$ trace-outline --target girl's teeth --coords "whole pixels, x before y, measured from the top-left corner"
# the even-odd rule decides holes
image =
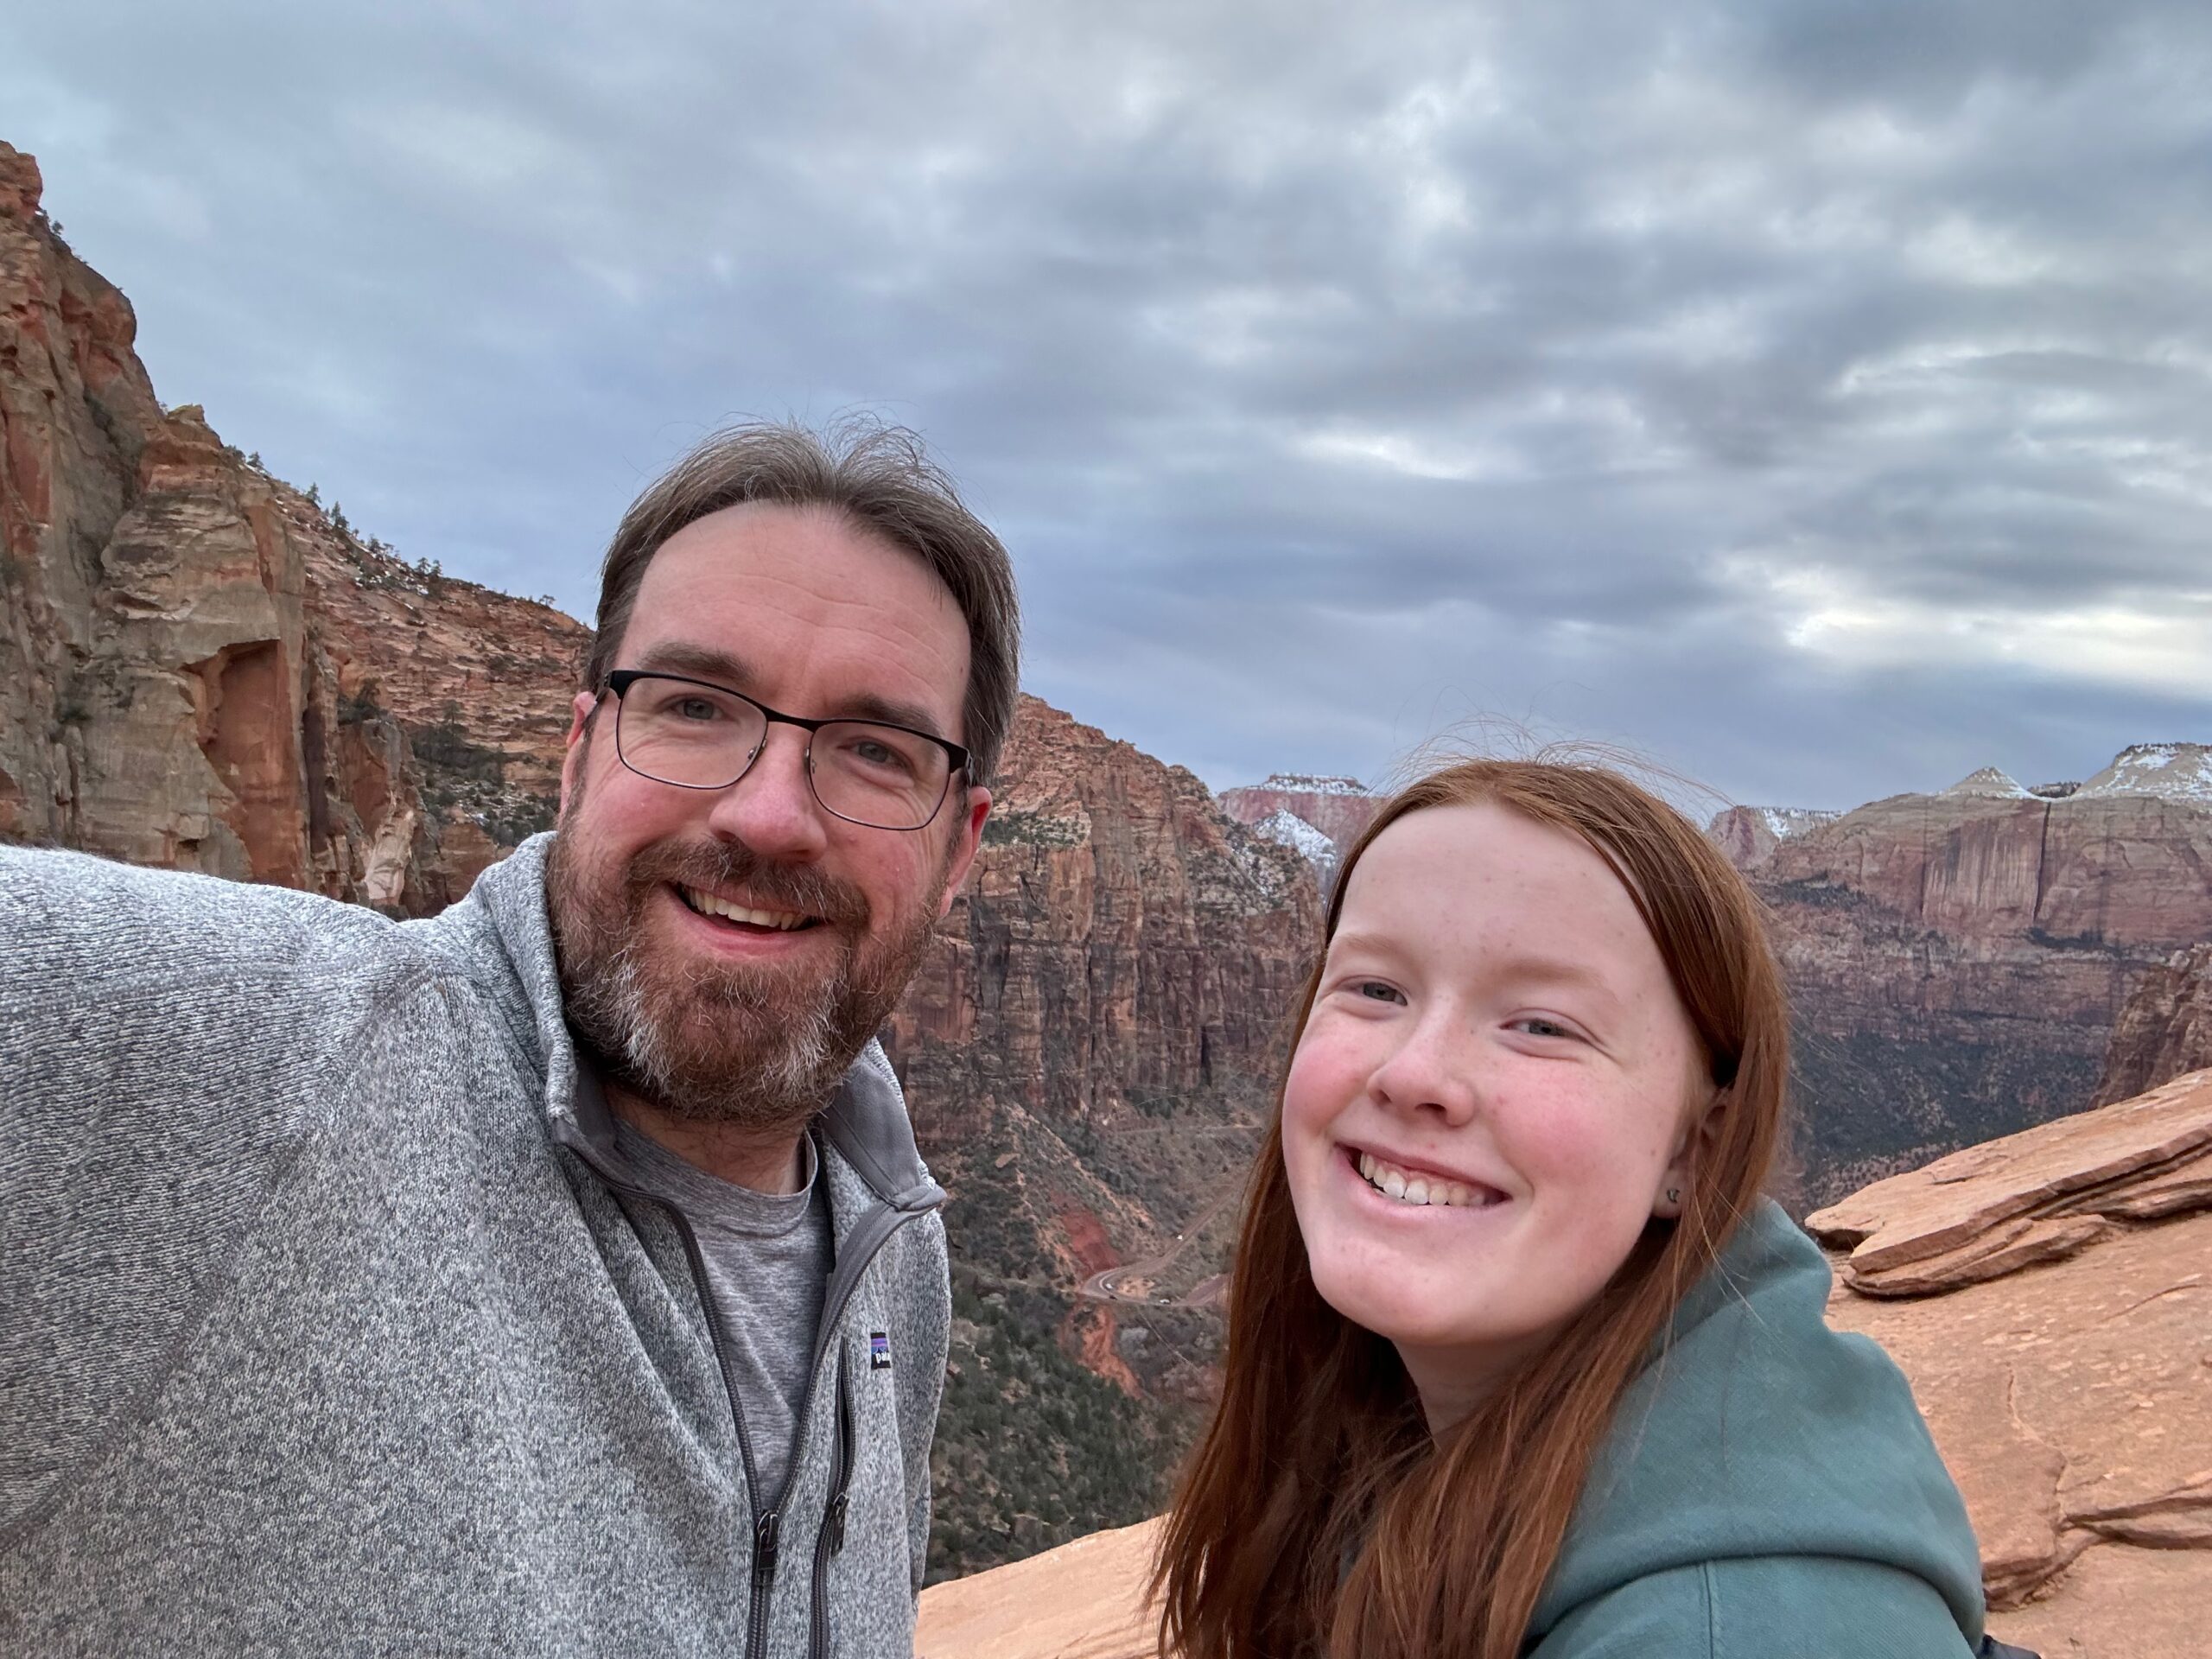
[[[1379,1191],[1408,1205],[1446,1207],[1488,1207],[1498,1199],[1485,1188],[1478,1197],[1477,1189],[1459,1182],[1409,1174],[1363,1151],[1356,1163],[1361,1176]]]

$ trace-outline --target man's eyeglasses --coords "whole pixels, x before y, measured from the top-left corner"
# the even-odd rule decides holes
[[[741,780],[759,756],[771,722],[793,725],[807,732],[806,768],[810,787],[822,807],[837,818],[864,826],[909,832],[926,826],[940,810],[955,773],[965,771],[970,757],[963,747],[931,734],[882,722],[847,719],[810,719],[784,715],[727,688],[678,676],[620,670],[606,677],[617,703],[617,752],[625,766],[649,779],[683,788],[720,791]]]

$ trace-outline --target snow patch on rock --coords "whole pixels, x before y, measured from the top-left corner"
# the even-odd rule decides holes
[[[1333,842],[1324,832],[1287,809],[1281,809],[1252,826],[1256,832],[1269,840],[1295,850],[1315,865],[1333,865],[1338,854]]]
[[[2212,746],[2196,743],[2133,744],[2121,751],[2108,767],[2085,783],[2070,798],[2080,799],[2120,795],[2149,795],[2212,808]]]

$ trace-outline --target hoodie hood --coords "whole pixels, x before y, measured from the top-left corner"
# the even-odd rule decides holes
[[[497,1007],[520,1054],[542,1081],[541,1100],[551,1136],[603,1168],[615,1160],[611,1123],[589,1106],[598,1091],[577,1090],[578,1058],[565,1014],[546,899],[546,867],[555,833],[535,835],[480,875],[466,898],[429,921],[407,925],[423,930],[431,948],[464,969]],[[876,1197],[901,1211],[933,1209],[945,1199],[921,1160],[896,1076],[879,1042],[872,1039],[852,1065],[818,1121],[824,1135]],[[486,976],[486,961],[502,962],[512,972],[505,976]]]
[[[1628,1391],[1597,1456],[1551,1578],[1529,1629],[1536,1639],[1578,1608],[1637,1579],[1704,1562],[1746,1558],[1866,1561],[1918,1576],[1942,1596],[1969,1647],[1982,1638],[1984,1603],[1978,1550],[1965,1509],[1897,1367],[1871,1339],[1832,1331],[1824,1321],[1832,1275],[1817,1248],[1775,1204],[1762,1199],[1712,1269],[1676,1311],[1666,1344]]]

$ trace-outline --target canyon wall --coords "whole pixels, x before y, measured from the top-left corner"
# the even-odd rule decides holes
[[[1319,933],[1319,898],[1306,862],[1225,814],[1198,779],[1025,696],[995,787],[995,803],[976,868],[887,1035],[927,1158],[946,1187],[958,1321],[937,1459],[942,1494],[931,1576],[953,1576],[1150,1512],[1208,1391],[1220,1326],[1204,1287],[1225,1267],[1246,1170],[1264,1123],[1284,1027]],[[1082,1294],[1084,1284],[1116,1270],[1141,1277],[1138,1294]]]
[[[1281,812],[1288,812],[1323,833],[1341,854],[1370,820],[1380,799],[1354,779],[1276,772],[1259,785],[1234,787],[1223,791],[1219,802],[1225,813],[1244,823],[1255,826]]]
[[[2212,938],[2212,771],[2202,745],[2135,745],[2086,784],[2062,793],[2029,791],[1994,772],[1980,772],[1942,793],[1895,796],[1779,839],[1749,871],[1770,913],[1796,1016],[1799,1128],[1808,1197],[1816,1202],[1948,1151],[2086,1107],[2095,1095],[2109,1036],[2136,981],[2177,950]]]
[[[2187,1072],[2212,1067],[2212,942],[2181,952],[2145,970],[2114,1023],[2095,1097],[2098,1105],[2131,1097]]]
[[[408,914],[427,913],[459,895],[485,863],[548,817],[563,717],[526,713],[563,702],[587,631],[556,613],[404,564],[217,437],[197,407],[163,410],[135,352],[136,319],[125,297],[70,251],[43,213],[35,162],[0,143],[0,837],[86,849],[137,862],[299,887]]]

